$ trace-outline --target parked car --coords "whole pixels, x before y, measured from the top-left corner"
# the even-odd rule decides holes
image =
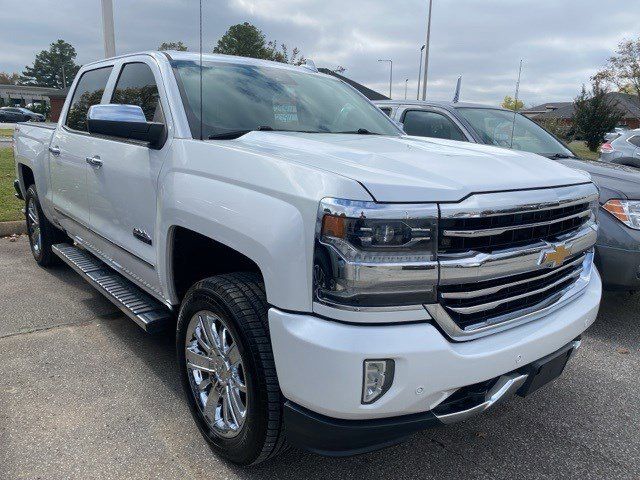
[[[600,161],[615,163],[623,165],[627,165],[633,167],[640,167],[640,129],[629,130],[612,140],[602,144],[599,150],[600,154]]]
[[[325,455],[356,454],[388,446],[423,428],[465,420],[515,393],[526,396],[557,377],[598,313],[602,281],[592,263],[597,232],[596,215],[598,192],[587,174],[534,155],[483,146],[410,138],[354,88],[309,66],[300,66],[222,55],[150,52],[123,56],[83,65],[75,79],[57,126],[19,124],[14,144],[18,194],[26,200],[26,220],[33,257],[44,268],[61,258],[148,332],[168,327],[175,330],[180,377],[196,424],[216,452],[237,464],[259,463],[277,454],[285,442]]]
[[[580,159],[570,148],[540,126],[523,115],[507,110],[478,104],[430,101],[376,101],[376,105],[395,120],[401,123],[407,134],[491,145],[539,154],[567,166],[588,172],[599,189],[601,210],[599,238],[596,247],[596,262],[606,289],[636,291],[640,289],[640,201],[640,172],[624,166]]]
[[[617,138],[621,135],[629,131],[629,128],[625,126],[618,126],[620,127],[615,127],[614,130],[605,134],[604,139],[605,141],[609,142]]]
[[[0,122],[24,122],[28,121],[45,122],[45,116],[31,111],[25,108],[19,107],[0,107]]]

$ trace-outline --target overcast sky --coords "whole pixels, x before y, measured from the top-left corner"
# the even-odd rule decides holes
[[[569,100],[575,97],[581,86],[606,60],[621,39],[640,36],[640,0],[434,0],[428,96],[437,99],[451,99],[458,74],[463,74],[462,100],[496,104],[507,94],[513,95],[519,59],[525,59],[520,95],[527,105],[549,101]],[[419,53],[426,31],[427,0],[204,0],[204,43],[206,50],[211,51],[217,40],[231,24],[248,21],[259,27],[270,39],[296,46],[319,66],[335,69],[339,64],[347,69],[344,74],[382,93],[388,93],[389,66],[376,60],[381,58],[394,60],[393,98],[404,98],[405,78],[409,79],[409,98],[416,95]],[[33,61],[34,55],[60,37],[76,46],[79,64],[97,59],[103,55],[99,0],[0,0],[3,21],[0,30],[0,71],[20,71]],[[183,40],[192,51],[198,47],[198,0],[114,0],[117,54],[156,48],[161,42]]]

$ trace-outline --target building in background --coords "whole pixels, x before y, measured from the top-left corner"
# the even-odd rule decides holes
[[[522,110],[519,112],[530,118],[537,121],[558,120],[567,125],[571,125],[574,112],[574,102],[550,102]],[[620,124],[632,129],[640,128],[640,98],[634,95],[616,92],[611,92],[607,94],[608,101],[617,106],[623,112],[623,117]]]
[[[44,87],[17,85],[8,85],[0,84],[0,106],[19,106],[41,111],[42,108],[49,113],[51,121],[56,121],[58,120],[68,90],[62,90]]]

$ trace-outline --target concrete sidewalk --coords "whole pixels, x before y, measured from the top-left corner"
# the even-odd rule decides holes
[[[14,242],[0,238],[0,479],[178,479],[369,479],[521,479],[525,478],[636,479],[640,478],[640,406],[638,389],[640,374],[640,297],[624,295],[606,296],[599,318],[561,378],[527,399],[516,398],[492,412],[462,424],[422,432],[400,446],[348,459],[329,459],[294,450],[261,467],[241,470],[218,459],[210,451],[192,421],[178,381],[172,335],[149,337],[68,268],[38,269],[30,254],[25,236]]]

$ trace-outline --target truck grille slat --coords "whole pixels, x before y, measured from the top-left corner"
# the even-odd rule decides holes
[[[550,239],[578,229],[590,219],[591,213],[588,202],[574,205],[532,212],[516,213],[484,217],[456,218],[443,219],[441,223],[441,236],[440,241],[441,251],[448,253],[462,252],[470,250],[483,251],[490,251],[499,248],[508,248]]]
[[[483,297],[511,288],[531,282],[544,279],[555,275],[559,272],[567,270],[571,268],[575,269],[578,265],[581,269],[581,264],[584,260],[584,254],[578,258],[571,261],[560,267],[555,270],[541,274],[535,271],[533,275],[527,274],[505,277],[486,282],[481,282],[473,284],[474,289],[469,289],[463,288],[467,285],[461,285],[445,287],[441,293],[442,298],[447,299],[466,299]]]

